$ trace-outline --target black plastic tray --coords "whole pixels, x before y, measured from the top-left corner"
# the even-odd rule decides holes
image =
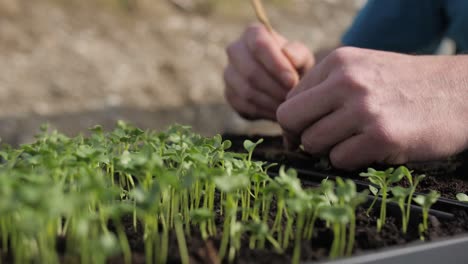
[[[318,262],[322,264],[468,264],[468,235],[467,235],[457,237],[433,242],[428,242],[424,243],[420,242],[413,242],[408,245],[389,248],[375,252],[347,258],[332,261]],[[304,262],[304,264],[312,264],[312,262]]]
[[[427,264],[468,264],[468,234],[456,237],[451,237],[429,242],[411,242],[402,246],[389,247],[354,256],[333,261],[315,262],[304,262],[304,264],[320,263],[325,264]],[[333,180],[338,177],[349,178],[355,182],[358,190],[361,191],[369,188],[371,184],[367,181],[356,179],[355,175],[351,175],[348,173],[339,173],[331,171],[318,171],[313,164],[319,160],[311,156],[310,162],[311,166],[304,166],[304,159],[301,159],[301,166],[296,166],[294,162],[286,162],[288,167],[296,169],[299,178],[305,183],[311,186],[317,185],[324,179],[329,179]],[[449,219],[455,217],[453,212],[461,210],[468,212],[468,204],[451,199],[445,198],[441,198],[431,207],[430,214],[442,219]],[[389,214],[399,217],[401,213],[397,204],[391,202],[387,204]],[[412,214],[420,215],[422,210],[419,206],[412,204],[411,209]],[[270,174],[273,176],[278,173],[279,165],[269,170]],[[274,163],[279,162],[271,159],[269,160],[263,157],[263,161]],[[368,204],[374,198],[369,195]],[[413,221],[419,217],[410,216]],[[242,146],[237,146],[238,149],[242,149]],[[376,206],[378,209],[379,204],[377,201]],[[254,154],[254,159],[259,157]],[[240,136],[235,139],[240,139]]]

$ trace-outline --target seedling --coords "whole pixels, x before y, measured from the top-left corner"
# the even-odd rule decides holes
[[[262,141],[244,141],[245,153],[228,152],[231,142],[222,140],[221,136],[203,137],[192,132],[189,127],[176,125],[162,132],[144,131],[120,121],[114,131],[106,132],[99,126],[94,127],[89,137],[80,136],[71,138],[44,127],[36,142],[17,148],[5,147],[0,150],[0,254],[11,256],[15,263],[57,263],[69,257],[84,263],[106,263],[111,256],[122,255],[125,263],[131,263],[131,253],[126,231],[129,227],[143,234],[146,263],[165,263],[171,260],[169,252],[172,235],[176,240],[181,263],[190,263],[187,241],[197,229],[205,241],[220,236],[221,241],[218,251],[221,262],[234,262],[244,240],[252,250],[272,248],[278,253],[292,252],[292,263],[299,263],[301,259],[301,242],[312,240],[317,219],[324,219],[335,234],[330,253],[331,258],[350,255],[353,249],[356,225],[356,209],[366,200],[367,192],[357,193],[355,183],[349,180],[324,181],[316,188],[303,188],[296,171],[281,167],[277,178],[270,178],[266,171],[272,166],[252,159],[253,151]],[[371,189],[376,196],[382,195],[384,208],[387,193],[391,190],[395,197],[407,197],[399,200],[402,205],[409,200],[420,178],[412,182],[411,174],[403,169],[380,172],[371,169],[364,175],[380,188]],[[405,176],[409,178],[411,188],[408,196],[398,195],[398,189],[389,187]],[[415,202],[422,202],[425,216],[434,196],[416,197]],[[58,238],[65,239],[67,247],[62,256],[56,250]],[[380,228],[385,222],[385,208],[380,215]],[[270,209],[275,207],[277,215],[272,218]],[[420,225],[427,230],[427,219]],[[221,221],[221,229],[215,225]]]
[[[343,181],[341,178],[337,178],[335,190],[335,183],[328,181],[323,181],[321,187],[323,193],[328,201],[329,205],[320,207],[319,213],[319,217],[331,224],[334,235],[332,246],[330,253],[330,258],[335,258],[346,255],[351,255],[354,244],[354,240],[356,224],[355,223],[356,220],[355,213],[358,206],[367,200],[367,192],[360,193],[356,192],[356,186],[354,182],[350,180]],[[349,223],[349,234],[346,233],[347,228],[346,227]]]
[[[380,216],[377,222],[377,229],[379,233],[386,221],[386,207],[388,192],[390,189],[392,184],[399,182],[405,175],[401,171],[400,169],[394,170],[392,167],[384,171],[377,171],[371,168],[369,168],[367,173],[361,173],[360,176],[368,178],[370,182],[376,185],[380,188],[376,193],[381,195],[382,197],[381,205],[380,210]],[[371,189],[371,192],[375,193],[375,189]],[[374,198],[377,199],[377,194]]]
[[[404,222],[403,227],[403,233],[407,233],[407,228],[410,216],[411,203],[413,199],[413,197],[417,187],[421,181],[425,178],[425,175],[420,175],[416,176],[413,180],[412,172],[410,171],[405,167],[402,166],[398,168],[405,176],[410,184],[409,190],[410,188],[409,194],[407,198],[406,213],[406,222]]]
[[[440,193],[439,193],[435,191],[431,191],[426,195],[419,195],[414,198],[415,202],[422,207],[423,215],[423,222],[419,225],[419,229],[421,237],[421,240],[425,240],[423,235],[428,229],[428,224],[429,210],[432,205],[437,202],[437,201],[440,197]]]
[[[358,206],[364,203],[367,199],[368,192],[366,191],[359,193],[356,190],[356,186],[354,182],[350,180],[343,181],[341,178],[337,178],[337,186],[336,191],[338,198],[340,204],[348,206],[350,215],[350,223],[348,241],[346,251],[346,255],[351,255],[353,250],[355,235],[356,224],[356,220],[355,213]]]
[[[463,202],[468,202],[468,195],[467,195],[464,193],[458,193],[456,196],[457,200]]]

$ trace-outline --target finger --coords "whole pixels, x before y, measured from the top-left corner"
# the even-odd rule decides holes
[[[225,76],[224,74],[225,82],[229,88],[227,89],[232,89],[235,94],[241,99],[255,105],[257,105],[266,110],[275,114],[277,109],[281,103],[281,101],[277,100],[262,92],[257,90],[247,83],[237,71],[232,67],[228,66],[225,71]]]
[[[359,122],[353,117],[357,116],[351,111],[345,108],[341,108],[336,111],[324,117],[311,126],[304,130],[301,137],[301,142],[306,152],[313,154],[318,154],[327,152],[335,145],[353,136],[353,134],[357,132]]]
[[[296,96],[290,99],[289,99],[279,106],[277,113],[277,118],[278,122],[282,128],[292,134],[301,135],[304,130],[323,117],[338,109],[339,105],[339,97],[334,92],[332,87],[330,87],[332,82],[327,81],[317,86],[309,89],[303,92],[300,96]]]
[[[294,150],[298,148],[300,144],[300,138],[298,135],[292,134],[284,130],[282,131],[283,137],[283,144],[287,150]]]
[[[318,85],[323,82],[328,78],[336,63],[334,62],[336,61],[332,56],[328,56],[319,63],[314,66],[308,70],[304,76],[295,88],[290,91],[287,96],[287,100],[301,93],[310,88]]]
[[[363,134],[358,134],[340,143],[333,148],[330,153],[330,160],[334,167],[349,170],[355,170],[375,162],[378,155],[379,148],[372,144],[367,135]]]
[[[245,43],[240,41],[235,43],[228,47],[228,54],[229,60],[231,64],[236,70],[238,72],[254,87],[275,98],[280,101],[284,101],[286,97],[288,91],[270,75],[264,67],[253,58],[248,49]]]
[[[225,91],[225,96],[227,100],[236,112],[242,117],[249,120],[266,119],[274,121],[276,120],[274,113],[263,108],[259,106],[248,102],[243,100],[235,93],[233,89],[228,89],[228,87]]]
[[[276,43],[278,42],[272,34],[263,26],[254,25],[248,28],[245,34],[246,36],[246,44],[250,51],[259,62],[267,69],[271,76],[275,76],[275,78],[287,88],[290,89],[297,85],[299,81],[299,76],[291,63],[282,51],[281,46],[282,43]]]
[[[364,132],[349,138],[335,146],[330,153],[330,160],[335,167],[350,170],[355,170],[374,163],[403,164],[408,161],[407,157],[396,149],[391,148],[382,143],[378,138],[368,133]]]
[[[283,52],[288,56],[289,60],[293,65],[300,73],[302,75],[315,64],[314,58],[308,48],[302,44],[298,42],[290,42],[283,46]]]

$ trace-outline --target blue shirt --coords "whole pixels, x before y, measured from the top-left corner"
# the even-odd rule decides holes
[[[357,47],[406,53],[430,54],[435,52],[444,36],[451,39],[456,43],[457,53],[468,52],[468,0],[369,0],[365,7],[360,11],[352,25],[342,38],[342,43],[347,46],[353,46]]]

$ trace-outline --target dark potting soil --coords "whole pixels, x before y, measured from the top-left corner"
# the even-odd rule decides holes
[[[381,232],[377,232],[376,225],[378,211],[372,212],[369,218],[365,213],[364,209],[359,209],[357,216],[356,237],[354,254],[361,254],[384,249],[390,246],[402,245],[419,241],[418,225],[421,220],[420,216],[412,217],[406,236],[402,234],[400,216],[389,213],[386,223]],[[427,192],[431,190],[437,190],[445,197],[453,199],[457,193],[468,191],[468,155],[464,154],[444,161],[406,165],[417,174],[426,174],[427,176],[420,184],[417,192]],[[283,146],[282,137],[253,136],[248,138],[254,142],[263,137],[264,142],[258,146],[254,154],[255,159],[268,161],[314,171],[363,180],[357,175],[362,171],[348,172],[338,170],[329,165],[326,158],[322,157],[311,156],[302,151],[287,151]],[[204,241],[197,229],[192,229],[191,237],[186,237],[191,263],[218,263],[218,249],[220,245],[223,218],[219,215],[217,219],[218,233],[217,237]],[[440,219],[434,216],[430,216],[429,221],[430,228],[425,237],[426,241],[462,234],[468,232],[468,216],[466,211],[450,211],[455,217],[451,219]],[[322,222],[317,222],[312,241],[303,241],[301,247],[301,257],[303,261],[317,261],[327,259],[333,238],[333,232]],[[244,236],[241,249],[236,258],[235,263],[290,263],[292,252],[292,246],[283,254],[276,253],[274,249],[270,247],[262,250],[251,250],[248,245],[248,238]],[[134,230],[131,218],[127,218],[124,222],[133,253],[133,263],[144,263],[144,245],[142,229]],[[168,263],[180,263],[179,252],[176,237],[171,233],[168,259]],[[245,152],[243,148],[243,141],[247,138],[243,136],[224,135],[224,138],[233,141],[232,151]],[[109,263],[123,263],[123,259],[119,256],[110,260]],[[273,202],[270,215],[272,220],[276,214]],[[384,166],[374,165],[375,169],[385,169]]]
[[[386,248],[390,246],[402,245],[419,240],[418,225],[421,220],[418,216],[412,218],[406,235],[402,235],[400,217],[389,212],[386,223],[381,232],[377,232],[376,223],[378,211],[372,212],[369,218],[365,213],[364,209],[359,209],[357,215],[356,238],[354,250],[354,254],[362,254]],[[417,173],[423,173],[427,176],[420,185],[418,191],[423,192],[431,190],[438,190],[444,197],[453,198],[458,192],[468,192],[467,167],[468,160],[464,155],[446,161],[424,164],[408,165]],[[358,176],[358,172],[344,172],[333,168],[327,164],[326,159],[311,156],[301,151],[286,151],[283,146],[281,137],[271,137],[257,136],[248,138],[254,141],[263,137],[265,141],[256,150],[254,156],[258,159],[316,171],[362,179]],[[190,236],[186,237],[191,263],[218,263],[218,249],[220,245],[223,217],[218,215],[216,222],[218,229],[218,235],[204,242],[198,229],[192,228]],[[430,227],[428,232],[425,236],[427,241],[468,233],[468,218],[467,211],[459,211],[449,212],[456,216],[451,219],[440,219],[434,216],[430,216],[429,223]],[[312,241],[303,241],[301,247],[302,261],[315,261],[327,259],[333,238],[333,232],[322,222],[317,222]],[[236,257],[235,263],[270,263],[290,263],[292,252],[292,246],[283,254],[276,253],[274,249],[270,246],[262,250],[251,250],[248,245],[248,237],[244,235],[240,252]],[[145,263],[143,228],[140,223],[135,231],[132,217],[125,217],[123,222],[132,252],[132,263]],[[178,246],[176,236],[171,233],[169,243],[168,263],[180,263]],[[232,151],[245,152],[242,145],[246,137],[225,135],[225,139],[233,141]],[[60,252],[64,252],[66,247],[66,239],[59,237],[56,249]],[[123,256],[115,256],[107,262],[111,264],[124,264]],[[63,256],[61,263],[78,263],[76,258]],[[1,263],[10,263],[8,257],[0,255]],[[272,206],[270,215],[272,220],[276,214],[276,208]]]
[[[246,139],[256,141],[262,137],[265,141],[257,147],[254,153],[254,158],[306,170],[355,179],[363,180],[363,178],[359,177],[359,173],[366,170],[366,168],[355,171],[344,171],[332,167],[328,160],[326,155],[319,157],[309,155],[301,150],[291,151],[285,149],[281,136],[268,136],[256,135],[250,136],[240,135],[226,134],[222,137],[232,141],[232,145],[231,150],[237,152],[245,152],[242,142]],[[456,199],[456,194],[461,193],[468,193],[468,151],[445,160],[429,162],[404,164],[410,169],[414,171],[414,174],[425,174],[426,178],[421,182],[417,189],[417,192],[426,193],[432,190],[439,191],[444,198]],[[389,167],[377,164],[370,166],[376,169],[384,169]],[[408,184],[404,179],[401,183],[404,186]]]
[[[397,245],[403,245],[415,241],[419,241],[418,226],[421,220],[420,215],[413,215],[406,235],[402,235],[400,217],[393,210],[388,210],[387,222],[380,233],[376,231],[376,223],[379,208],[375,208],[368,217],[365,213],[365,208],[360,208],[357,213],[356,238],[354,250],[354,254],[362,254]],[[221,241],[223,217],[218,214],[216,220],[218,235],[204,242],[198,229],[192,228],[191,235],[186,237],[191,263],[195,264],[202,263],[218,264],[218,250]],[[309,241],[303,241],[301,247],[301,260],[306,261],[317,261],[327,259],[333,239],[333,232],[326,227],[324,222],[318,221],[315,226],[313,239]],[[462,234],[468,232],[468,214],[464,211],[454,211],[455,217],[448,219],[429,216],[429,231],[425,236],[427,241]],[[292,246],[283,254],[277,253],[268,243],[264,250],[251,250],[248,245],[248,235],[243,235],[242,246],[234,262],[239,264],[250,263],[290,263],[292,254]],[[133,225],[133,220],[130,215],[122,220],[132,251],[132,263],[139,264],[145,263],[143,228],[139,222],[136,231]],[[168,263],[180,263],[177,240],[174,234],[170,234],[169,244]],[[57,251],[64,253],[66,246],[66,238],[58,238],[57,243]],[[108,260],[108,264],[124,264],[123,256],[116,256]],[[76,257],[62,256],[61,263],[80,263]],[[273,202],[271,209],[270,218],[272,223],[276,213],[276,209]],[[2,263],[12,263],[10,258],[4,256]],[[111,222],[108,229],[113,230]]]
[[[357,216],[356,239],[355,243],[354,254],[363,254],[391,246],[402,245],[415,241],[419,241],[417,226],[421,218],[415,219],[410,223],[407,235],[403,235],[401,231],[401,223],[399,219],[392,216],[387,217],[387,222],[380,233],[376,230],[376,217],[373,211],[370,217],[366,216],[364,209],[359,209]],[[206,241],[202,239],[199,231],[193,228],[191,236],[186,238],[190,256],[190,263],[218,263],[218,250],[221,239],[221,232],[220,228],[222,219],[218,219],[218,235]],[[303,241],[301,248],[301,260],[306,261],[317,261],[327,259],[333,238],[333,234],[330,229],[326,228],[324,222],[317,222],[312,241]],[[429,220],[430,229],[425,237],[427,241],[455,235],[468,232],[468,216],[465,211],[455,212],[456,216],[453,220],[438,219],[432,215]],[[239,264],[250,263],[291,263],[292,246],[283,254],[276,253],[270,246],[263,250],[249,250],[247,236],[243,237],[241,249],[234,262]],[[132,259],[133,263],[145,263],[144,254],[143,237],[141,231],[134,231],[132,222],[130,218],[124,221],[132,250],[133,254]],[[168,263],[180,263],[179,252],[175,234],[170,234]],[[123,259],[120,255],[109,260],[109,264],[124,264]]]

